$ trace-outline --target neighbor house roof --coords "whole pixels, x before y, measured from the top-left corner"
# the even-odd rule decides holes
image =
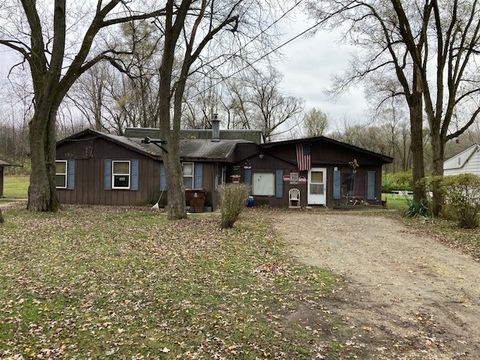
[[[15,166],[15,164],[14,163],[9,161],[2,158],[0,158],[0,166]]]
[[[180,142],[180,157],[185,160],[198,160],[223,161],[230,161],[233,155],[237,143],[252,143],[244,139],[214,141],[203,139],[182,139]],[[109,134],[90,129],[87,129],[57,142],[58,145],[86,136],[93,135],[87,139],[94,137],[100,137],[118,144],[132,150],[142,154],[156,159],[161,158],[162,152],[158,146],[152,143],[146,144],[142,142],[143,138],[133,138]]]
[[[261,143],[262,133],[260,130],[241,129],[239,130],[223,129],[219,131],[221,140],[236,140],[240,139],[259,144]],[[124,135],[129,138],[140,138],[142,139],[148,137],[156,139],[162,139],[161,131],[157,128],[126,128]],[[212,136],[212,129],[182,129],[180,132],[180,138],[187,140],[197,139],[210,140]]]
[[[458,169],[462,168],[475,153],[476,151],[480,151],[480,145],[478,144],[473,144],[471,146],[459,153],[444,161],[444,170]]]
[[[346,143],[330,138],[323,136],[317,136],[315,137],[311,137],[295,139],[266,143],[259,145],[263,148],[267,149],[287,144],[306,144],[315,142],[322,141],[329,144],[332,144],[353,150],[357,152],[365,154],[379,159],[385,163],[392,163],[394,159],[391,157],[362,148]]]

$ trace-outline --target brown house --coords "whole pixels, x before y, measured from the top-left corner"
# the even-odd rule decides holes
[[[214,130],[182,130],[180,148],[185,188],[189,191],[206,191],[206,205],[214,209],[218,207],[218,185],[228,182],[241,182],[251,185],[251,193],[257,203],[278,207],[317,205],[330,207],[361,202],[376,204],[380,202],[382,165],[393,160],[389,157],[324,137],[318,137],[261,144],[261,132],[253,130],[218,130],[218,123],[214,123]],[[91,130],[86,130],[57,142],[57,172],[56,176],[58,195],[62,203],[121,205],[134,205],[154,203],[160,198],[166,202],[166,180],[160,149],[156,144],[143,142],[146,137],[157,139],[161,137],[158,129],[127,129],[124,136],[111,135]]]

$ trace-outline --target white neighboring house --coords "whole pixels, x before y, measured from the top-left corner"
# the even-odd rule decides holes
[[[474,144],[465,150],[454,156],[450,158],[444,162],[444,176],[452,175],[456,175],[460,174],[469,173],[477,175],[480,175],[480,145]]]

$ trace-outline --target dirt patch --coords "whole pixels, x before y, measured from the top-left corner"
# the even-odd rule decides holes
[[[467,255],[446,247],[427,235],[413,231],[399,221],[379,216],[363,216],[341,213],[300,213],[286,212],[273,214],[276,227],[291,246],[293,255],[306,264],[330,269],[344,277],[345,285],[329,301],[329,310],[340,316],[346,328],[353,329],[353,342],[364,348],[368,358],[437,359],[480,359],[480,264]]]

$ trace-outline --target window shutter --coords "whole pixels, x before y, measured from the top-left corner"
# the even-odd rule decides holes
[[[334,170],[333,177],[333,198],[337,200],[340,199],[341,199],[341,174],[339,170]]]
[[[104,190],[111,190],[112,188],[112,160],[109,160],[105,159],[104,162]]]
[[[67,189],[72,190],[75,188],[75,160],[72,159],[67,161]]]
[[[139,161],[136,159],[132,160],[131,161],[131,170],[130,168],[131,175],[131,179],[130,190],[134,191],[138,191],[139,181]]]
[[[252,170],[250,169],[245,169],[244,172],[244,180],[245,184],[250,185],[252,185]]]
[[[367,174],[367,200],[375,200],[376,196],[375,197],[376,189],[376,172],[374,171],[368,171]]]
[[[202,189],[203,187],[203,164],[199,162],[195,162],[194,165],[194,188],[197,189]]]
[[[279,169],[277,169],[275,175],[275,194],[276,198],[283,198],[283,170]]]
[[[160,191],[166,191],[166,179],[164,163],[162,161],[160,164]]]

